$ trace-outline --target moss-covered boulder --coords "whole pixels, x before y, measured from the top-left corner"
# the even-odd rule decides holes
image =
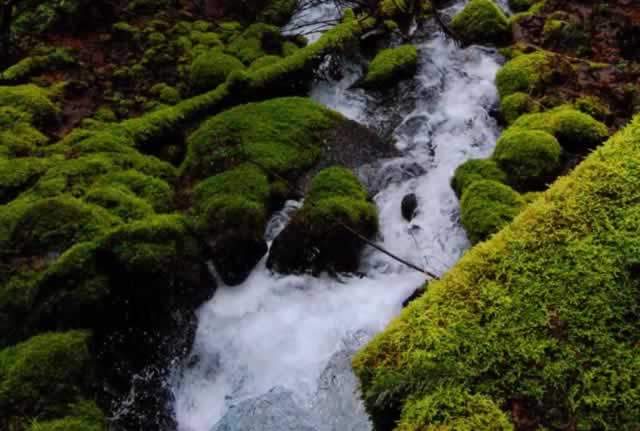
[[[354,231],[367,238],[371,238],[378,230],[377,210],[374,204],[367,199],[367,192],[353,173],[345,168],[333,167],[321,171],[312,180],[303,208],[297,212],[287,227],[273,242],[267,263],[268,267],[281,273],[296,273],[308,271],[318,273],[323,271],[338,272],[348,272],[357,271],[360,253],[365,243],[352,232]]]
[[[507,175],[509,184],[519,190],[531,191],[545,187],[559,171],[561,167],[562,148],[554,136],[544,131],[515,129],[504,133],[498,141],[493,156],[496,163]]]
[[[244,70],[244,65],[238,59],[219,50],[212,50],[199,55],[192,63],[190,69],[190,80],[192,88],[196,91],[201,92],[213,89],[224,82],[231,73],[237,70]]]
[[[31,115],[36,125],[42,126],[57,120],[59,115],[59,109],[52,101],[50,92],[47,90],[32,84],[16,86],[0,86],[0,107],[8,107],[13,108]]]
[[[38,148],[48,142],[48,138],[42,133],[34,127],[32,115],[8,106],[0,107],[0,159],[5,158],[26,157],[34,154]]]
[[[472,183],[463,193],[461,201],[461,222],[467,233],[470,240],[474,244],[485,240],[498,231],[507,224],[521,211],[524,201],[518,193],[508,186],[493,180],[480,180]]]
[[[263,237],[264,228],[267,220],[271,185],[267,176],[260,168],[253,165],[244,165],[214,176],[198,184],[194,191],[194,208],[201,231],[205,233],[210,249],[211,256],[218,272],[225,283],[229,285],[235,285],[244,281],[257,263],[267,251],[267,245]]]
[[[459,198],[463,195],[464,191],[474,182],[482,180],[491,180],[506,184],[507,177],[504,171],[500,169],[494,160],[488,159],[470,159],[457,168],[451,181],[452,187],[456,194]]]
[[[595,147],[605,141],[609,134],[608,128],[602,123],[596,120],[587,114],[578,111],[569,106],[562,106],[540,113],[535,113],[524,115],[517,119],[512,125],[511,129],[537,130],[546,132],[555,136],[564,149],[573,152],[584,152]]]
[[[451,23],[451,28],[468,43],[477,43],[481,44],[485,43],[500,44],[508,43],[511,38],[511,27],[508,19],[500,7],[492,0],[471,0],[465,7],[465,8],[454,17]]]
[[[550,82],[554,75],[554,70],[557,65],[554,62],[555,57],[550,53],[543,51],[539,51],[532,53],[519,55],[507,62],[498,72],[496,76],[496,83],[501,99],[516,92],[532,93],[537,92],[547,83]]]
[[[516,92],[504,97],[501,99],[500,110],[502,118],[507,125],[511,124],[521,116],[527,113],[538,112],[539,107],[532,97],[525,93],[521,92]]]
[[[92,389],[92,379],[95,374],[95,364],[90,353],[90,333],[82,331],[73,331],[62,333],[48,333],[36,336],[15,346],[0,350],[0,408],[3,413],[0,424],[17,423],[28,424],[31,418],[52,418],[65,415],[69,410],[69,405],[79,399],[91,394]]]
[[[31,187],[46,170],[50,163],[47,159],[25,157],[11,160],[6,160],[0,159],[0,204],[5,204],[14,199],[23,191]]]
[[[386,49],[379,52],[369,65],[368,71],[363,81],[364,87],[374,88],[412,76],[416,73],[418,55],[416,47],[412,45],[405,45],[395,48]]]
[[[236,57],[242,61],[245,65],[249,65],[260,57],[267,55],[282,55],[282,47],[284,40],[278,27],[260,23],[257,23],[250,26],[238,36],[232,38],[225,50],[228,54]]]

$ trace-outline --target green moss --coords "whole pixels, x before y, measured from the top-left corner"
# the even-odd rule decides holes
[[[182,174],[202,178],[221,172],[233,166],[247,161],[256,162],[270,170],[284,176],[312,166],[320,154],[323,133],[334,125],[342,117],[307,98],[283,98],[240,106],[224,112],[210,119],[188,138],[188,154],[181,168]]]
[[[106,422],[104,415],[94,402],[90,401],[81,401],[70,405],[70,415],[63,418],[49,421],[34,421],[26,431],[104,431],[107,429]]]
[[[18,196],[23,191],[32,186],[45,171],[49,165],[47,159],[29,158],[21,158],[12,160],[0,160],[0,204],[6,203]]]
[[[0,107],[0,147],[5,147],[5,157],[10,158],[27,156],[31,155],[41,146],[48,142],[48,138],[34,127],[33,128],[31,114],[17,110],[12,107]]]
[[[570,151],[583,151],[593,148],[601,143],[609,136],[609,132],[606,126],[588,115],[566,106],[561,106],[545,112],[523,115],[513,123],[512,128],[518,128],[528,130],[538,130],[547,132],[555,136],[563,147]]]
[[[282,52],[282,45],[283,41],[278,27],[260,23],[250,26],[241,34],[232,39],[226,49],[227,53],[236,57],[241,60],[244,64],[248,65],[259,58],[266,55],[280,55]]]
[[[539,108],[536,102],[527,93],[517,92],[504,97],[501,101],[501,114],[507,125],[511,124],[518,118],[524,114],[528,113],[537,112]]]
[[[126,222],[142,219],[146,217],[155,214],[153,208],[150,204],[136,196],[124,187],[93,187],[86,195],[84,199],[86,202],[97,205],[104,208],[117,217]]]
[[[110,228],[118,224],[119,220],[100,207],[86,204],[69,196],[40,200],[28,206],[16,221],[13,227],[10,244],[17,254],[28,255],[45,255],[50,252],[62,252],[75,243],[93,239]]]
[[[519,194],[508,186],[492,180],[480,180],[472,183],[463,193],[461,201],[461,222],[473,244],[477,243],[485,240],[498,231],[512,220],[520,211],[524,203]]]
[[[501,169],[506,173],[510,184],[520,190],[526,190],[535,189],[543,186],[561,169],[561,160],[562,148],[554,136],[544,131],[515,129],[505,132],[498,141],[494,152],[493,158]]]
[[[15,346],[0,351],[0,405],[3,409],[4,419],[19,416],[31,416],[50,417],[68,410],[68,405],[84,394],[90,384],[93,368],[88,346],[90,334],[83,331],[72,331],[64,333],[49,333],[36,336]]]
[[[400,421],[396,430],[401,431],[435,431],[439,430],[464,431],[475,431],[479,430],[492,431],[512,431],[514,428],[508,417],[491,398],[481,395],[473,395],[459,387],[452,388],[440,388],[423,398],[409,400],[404,407]]]
[[[118,121],[117,120],[117,118],[113,110],[108,107],[104,106],[102,106],[94,113],[93,118],[98,121],[103,122],[108,122],[106,123]]]
[[[565,28],[570,24],[565,21],[556,19],[546,19],[543,30],[543,38],[547,41],[558,38],[561,36]]]
[[[413,303],[354,359],[354,370],[360,379],[368,410],[375,411],[375,401],[389,394],[398,394],[397,404],[401,409],[407,400],[439,395],[440,388],[461,388],[468,393],[487,397],[503,409],[536,406],[532,419],[549,430],[569,421],[578,429],[633,429],[640,414],[640,399],[635,381],[640,369],[639,353],[637,347],[639,323],[635,317],[640,299],[637,294],[640,212],[637,203],[640,198],[640,116],[596,150],[571,173],[557,181],[500,233],[466,253],[453,269],[438,281],[431,282],[425,295]],[[391,420],[399,417],[399,410],[387,410]]]
[[[456,170],[452,179],[451,184],[457,196],[460,198],[468,186],[477,181],[484,180],[493,180],[502,183],[506,183],[507,177],[504,171],[500,169],[493,159],[471,159],[459,166]]]
[[[170,105],[174,105],[178,103],[181,99],[180,92],[176,88],[164,83],[154,85],[150,90],[150,93],[158,98],[160,102]]]
[[[363,82],[366,87],[374,87],[386,84],[392,81],[396,81],[414,75],[417,65],[417,50],[415,46],[411,45],[404,45],[396,48],[386,49],[377,54],[370,64],[366,75]]]
[[[135,170],[125,170],[123,171],[110,173],[98,179],[95,184],[98,186],[115,186],[127,189],[140,198],[148,202],[156,212],[160,213],[169,212],[173,206],[173,192],[172,188],[167,182],[155,177],[149,176],[141,173]]]
[[[598,120],[603,122],[608,120],[611,116],[611,112],[609,108],[602,100],[597,97],[593,96],[584,96],[577,99],[574,103],[575,108],[580,111]]]
[[[389,18],[396,18],[400,17],[409,13],[410,9],[407,4],[406,0],[380,0],[378,3],[378,12],[382,17]]]
[[[43,125],[56,120],[59,114],[59,110],[55,104],[50,100],[50,95],[48,91],[44,89],[31,84],[16,86],[0,86],[0,107],[10,107],[30,114],[36,124]]]
[[[465,8],[454,17],[451,23],[451,28],[467,42],[480,43],[493,43],[497,44],[508,43],[511,38],[511,27],[509,21],[504,13],[496,3],[492,0],[471,0],[465,7]]]
[[[501,68],[496,77],[496,83],[501,99],[516,92],[533,93],[539,91],[543,85],[549,82],[553,74],[554,58],[551,54],[543,51],[536,52],[517,56],[508,62]]]
[[[234,71],[244,69],[244,65],[236,58],[225,54],[220,51],[209,51],[197,57],[192,64],[190,70],[190,80],[192,87],[198,91],[202,91],[209,90],[216,87],[225,81],[229,75]]]
[[[282,60],[282,57],[270,55],[268,55],[259,58],[252,63],[251,62],[250,69],[252,70],[256,70],[266,66],[272,65],[277,63]]]
[[[48,70],[55,70],[75,63],[75,60],[68,50],[62,49],[56,49],[45,55],[36,55],[24,58],[17,63],[10,67],[0,74],[0,80],[7,82],[21,82],[38,73]]]

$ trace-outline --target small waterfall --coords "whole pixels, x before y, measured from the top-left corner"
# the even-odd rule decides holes
[[[284,276],[270,273],[262,261],[242,286],[219,289],[214,298],[199,310],[199,325],[190,363],[177,372],[173,384],[176,417],[181,431],[249,431],[254,430],[365,431],[371,428],[357,391],[357,381],[350,368],[350,356],[374,334],[382,330],[401,309],[403,300],[425,281],[424,276],[405,267],[376,250],[366,249],[362,259],[362,277],[341,277]],[[393,131],[401,156],[360,172],[378,193],[374,198],[380,213],[381,232],[378,241],[395,254],[441,274],[452,265],[470,245],[459,222],[459,204],[449,184],[455,168],[468,159],[489,156],[495,144],[499,128],[489,113],[498,101],[494,78],[499,66],[499,57],[494,50],[474,46],[462,49],[438,34],[414,41],[420,52],[419,70],[414,79],[406,84],[412,97],[399,97],[404,106],[396,109],[385,104],[385,97],[350,88],[363,71],[355,64],[345,64],[342,79],[317,83],[311,94],[313,98],[357,121],[373,126],[385,121],[396,126]],[[421,209],[409,225],[400,215],[400,201],[408,193],[416,193]],[[267,230],[267,238],[272,239],[300,203],[290,202],[283,211],[275,215]],[[306,13],[317,16],[328,13],[327,4]]]

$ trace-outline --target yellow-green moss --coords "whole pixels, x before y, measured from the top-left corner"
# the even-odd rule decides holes
[[[517,92],[502,98],[501,103],[501,114],[507,125],[511,124],[522,115],[528,113],[536,112],[540,109],[538,105],[527,93]]]
[[[507,62],[500,70],[496,77],[496,83],[501,99],[516,92],[532,93],[540,90],[542,86],[550,80],[552,76],[554,68],[553,56],[545,51],[538,51],[533,53],[520,55]]]
[[[369,66],[367,74],[364,79],[363,84],[368,87],[375,87],[383,85],[393,81],[397,81],[412,76],[416,71],[418,55],[416,47],[412,45],[404,45],[396,48],[385,49],[378,53]]]
[[[468,186],[477,181],[482,180],[493,180],[501,183],[505,183],[507,179],[505,172],[500,169],[494,160],[488,159],[471,159],[459,166],[456,170],[452,179],[451,184],[457,196],[460,198]]]
[[[212,50],[204,53],[197,57],[192,64],[190,70],[190,79],[191,85],[195,90],[200,92],[213,89],[224,82],[233,71],[244,69],[244,65],[236,58],[225,54],[218,50]]]
[[[503,11],[493,0],[471,0],[465,7],[465,8],[454,17],[451,23],[451,28],[468,43],[490,43],[499,44],[508,43],[511,38],[511,27],[509,21]]]
[[[45,89],[36,86],[31,84],[16,86],[0,86],[0,107],[10,107],[30,114],[36,124],[43,125],[56,120],[59,114],[59,108],[50,100],[50,93]]]
[[[573,423],[576,429],[633,429],[640,418],[640,394],[636,383],[640,370],[640,353],[637,348],[640,322],[635,317],[640,305],[638,267],[640,216],[640,116],[595,151],[569,175],[559,180],[530,205],[508,226],[488,241],[473,248],[440,280],[431,282],[425,295],[415,301],[382,333],[374,338],[354,359],[354,369],[360,380],[367,409],[375,418],[388,417],[391,422],[400,418],[403,408],[410,408],[408,401],[432,397],[438,399],[441,388],[459,388],[469,394],[485,397],[504,409],[521,406],[538,406],[531,413],[541,427],[552,429],[560,423]]]
[[[47,421],[35,420],[26,431],[106,431],[107,427],[105,418],[103,413],[93,401],[81,401],[71,405],[69,415],[63,418]]]

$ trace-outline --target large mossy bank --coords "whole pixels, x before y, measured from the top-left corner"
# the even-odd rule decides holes
[[[361,383],[364,402],[378,429],[424,430],[429,429],[487,429],[504,430],[529,426],[539,429],[556,429],[570,423],[573,429],[635,429],[640,415],[640,354],[637,349],[639,326],[636,316],[639,304],[638,252],[640,245],[640,116],[614,136],[567,176],[560,179],[494,237],[470,250],[443,279],[430,283],[427,293],[408,307],[385,331],[373,339],[352,361]]]

